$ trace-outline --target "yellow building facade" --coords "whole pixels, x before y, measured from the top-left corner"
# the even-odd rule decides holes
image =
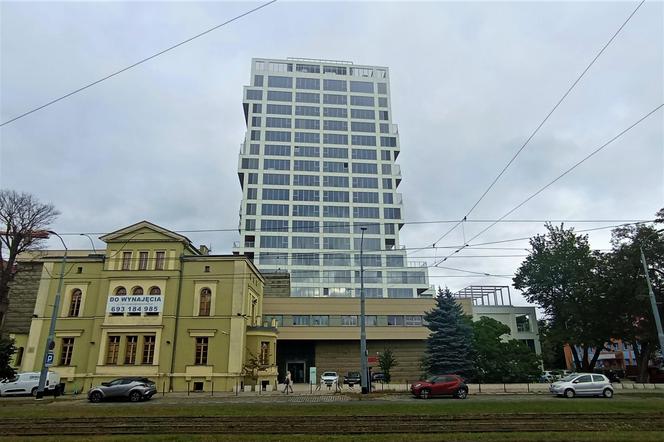
[[[236,255],[210,255],[205,247],[195,248],[186,237],[144,221],[99,238],[107,244],[105,252],[67,259],[61,301],[58,309],[52,370],[59,373],[68,391],[85,391],[93,384],[124,376],[145,376],[155,381],[159,391],[230,391],[241,385],[274,389],[277,379],[276,356],[277,329],[262,323],[264,278],[249,259]],[[63,258],[50,256],[45,258],[33,317],[20,368],[24,371],[38,371],[41,367]]]

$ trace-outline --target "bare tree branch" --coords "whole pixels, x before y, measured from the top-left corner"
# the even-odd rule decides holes
[[[30,194],[17,192],[13,190],[3,189],[0,193],[0,231],[0,333],[2,332],[6,313],[9,305],[9,284],[14,279],[16,272],[16,260],[19,254],[31,250],[37,250],[42,246],[46,237],[44,233],[55,220],[59,213],[52,204],[43,204]]]

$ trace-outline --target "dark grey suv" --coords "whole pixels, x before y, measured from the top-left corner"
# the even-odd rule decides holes
[[[125,378],[119,378],[109,382],[104,382],[99,386],[92,387],[88,393],[88,399],[92,402],[99,402],[105,399],[118,399],[123,398],[128,399],[133,402],[137,402],[143,400],[148,400],[157,392],[156,387],[154,382],[146,378],[136,377],[127,377]]]

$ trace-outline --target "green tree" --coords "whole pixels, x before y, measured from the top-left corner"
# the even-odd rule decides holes
[[[390,348],[386,348],[379,356],[378,360],[381,371],[384,373],[385,382],[389,384],[391,380],[391,376],[390,372],[392,368],[398,365],[398,363],[394,355],[392,350]]]
[[[646,257],[654,293],[661,307],[664,297],[664,234],[657,232],[657,224],[664,223],[664,208],[658,212],[658,222],[654,227],[641,224],[620,227],[612,232],[612,251],[605,256],[604,264],[606,268],[604,281],[609,302],[614,308],[611,322],[614,326],[614,336],[632,345],[636,358],[639,381],[646,382],[648,377],[648,366],[659,346],[651,305],[640,254],[641,246]],[[662,310],[660,306],[658,314],[662,317]]]
[[[11,378],[15,375],[15,371],[11,365],[11,359],[16,349],[14,345],[14,341],[8,337],[4,336],[0,336],[0,379]]]
[[[556,339],[556,335],[550,332],[550,325],[549,321],[543,320],[538,320],[538,329],[542,353],[541,355],[543,364],[546,369],[563,369],[567,368],[564,353],[564,342]]]
[[[584,371],[593,371],[601,350],[612,335],[612,325],[609,319],[612,306],[607,302],[604,281],[606,267],[602,265],[603,258],[600,254],[591,252],[587,236],[576,234],[573,229],[565,229],[563,225],[559,227],[547,224],[547,234],[534,236],[530,241],[531,250],[529,255],[518,269],[513,280],[515,288],[521,290],[529,302],[537,304],[545,313],[550,323],[549,332],[552,339],[570,345],[576,366]],[[581,355],[577,350],[577,345],[581,350]]]
[[[454,299],[449,289],[443,290],[439,289],[436,304],[432,311],[425,313],[424,318],[427,322],[431,333],[426,342],[426,349],[423,367],[427,374],[457,374],[466,378],[472,378],[474,373],[472,340],[473,336],[470,321],[465,317],[460,305]]]
[[[473,322],[473,343],[475,354],[476,379],[483,383],[502,382],[527,382],[537,378],[541,375],[540,360],[534,352],[523,342],[512,339],[504,341],[503,337],[510,334],[510,327],[494,319],[482,316],[479,321]]]

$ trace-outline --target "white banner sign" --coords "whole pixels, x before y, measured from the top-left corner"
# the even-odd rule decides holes
[[[125,296],[109,296],[107,306],[107,313],[158,313],[162,311],[163,305],[163,295],[139,295],[137,296],[131,295]]]

